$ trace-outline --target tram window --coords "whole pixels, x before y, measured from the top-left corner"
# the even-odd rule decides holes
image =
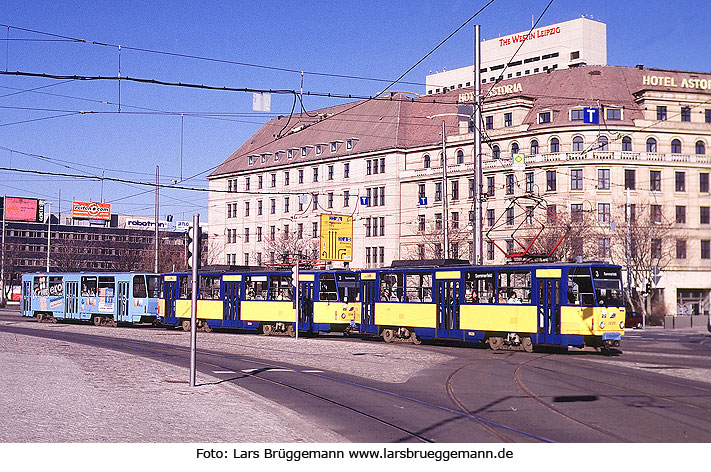
[[[334,274],[322,274],[319,278],[319,296],[320,300],[325,301],[334,301],[338,300],[338,295],[335,278]]]
[[[63,296],[63,278],[55,276],[56,277],[49,277],[49,296]]]
[[[471,271],[465,273],[465,303],[489,304],[495,302],[495,293],[494,286],[495,278],[493,272],[479,272]]]
[[[594,297],[592,281],[589,268],[587,267],[577,267],[569,272],[568,283],[568,303],[573,305],[594,306]]]
[[[115,278],[107,276],[100,276],[98,279],[98,292],[100,297],[114,297],[115,282]]]
[[[133,280],[133,298],[147,298],[147,289],[144,275],[134,275]]]
[[[81,296],[86,297],[95,297],[97,294],[97,277],[93,276],[81,276]]]
[[[274,275],[269,277],[270,281],[269,296],[269,300],[274,300],[289,301],[293,300],[292,279],[291,275]]]
[[[201,275],[199,278],[199,298],[205,300],[211,300],[220,299],[220,275]]]
[[[408,274],[406,277],[406,282],[405,287],[407,300],[406,301],[411,303],[424,302],[432,302],[432,275],[428,273],[423,274]]]
[[[353,273],[342,273],[336,274],[336,278],[340,300],[344,302],[350,302],[359,301],[358,278],[357,274]]]
[[[615,268],[592,267],[592,269],[595,292],[598,304],[604,306],[623,306],[623,292],[621,280],[620,270]]]
[[[185,276],[179,276],[179,299],[192,299],[192,275],[187,275]]]
[[[521,303],[528,304],[531,300],[531,272],[527,270],[525,271],[508,271],[504,270],[499,272],[499,303]]]
[[[149,298],[157,298],[161,297],[162,291],[161,282],[161,278],[156,275],[146,275],[147,283],[148,294],[147,294]]]
[[[248,276],[245,278],[246,296],[248,300],[268,300],[268,286],[267,275],[262,276]]]
[[[380,295],[380,301],[392,301],[397,302],[403,300],[403,282],[404,276],[400,273],[393,274],[381,274]]]
[[[34,277],[34,286],[33,293],[35,297],[46,296],[48,295],[47,278],[43,276],[39,277]]]

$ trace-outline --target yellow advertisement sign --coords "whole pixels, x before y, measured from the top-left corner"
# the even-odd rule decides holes
[[[352,216],[345,215],[321,214],[320,249],[320,260],[352,262],[353,257],[352,253],[353,247],[353,220]]]

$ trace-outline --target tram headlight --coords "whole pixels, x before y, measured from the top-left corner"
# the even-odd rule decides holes
[[[620,329],[623,329],[624,327],[624,321],[620,321],[619,324]]]
[[[605,325],[605,321],[600,321],[599,325],[600,329],[604,329]]]

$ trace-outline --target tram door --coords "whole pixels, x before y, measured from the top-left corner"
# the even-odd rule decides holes
[[[313,322],[314,292],[314,281],[299,281],[299,330],[311,330]]]
[[[78,312],[78,303],[79,281],[67,281],[65,289],[65,309],[67,318],[74,318]]]
[[[360,298],[362,301],[362,312],[361,316],[362,320],[361,323],[366,326],[370,325],[371,326],[375,325],[375,304],[377,300],[378,293],[377,292],[377,284],[376,280],[364,280],[362,277],[360,286],[361,288]]]
[[[22,290],[22,310],[24,314],[30,313],[32,309],[31,307],[32,287],[32,281],[28,280],[22,282],[23,285]]]
[[[168,280],[168,277],[165,278],[163,285],[164,311],[164,318],[175,318],[175,301],[177,297],[178,290],[178,286],[177,277],[173,276],[169,276],[172,278],[177,280]]]
[[[116,307],[118,318],[117,316],[117,321],[132,321],[129,317],[129,281],[120,281],[116,284],[118,284],[117,309]]]
[[[240,302],[242,297],[241,290],[241,283],[238,281],[225,281],[223,284],[223,288],[222,292],[225,298],[223,318],[223,325],[227,327],[235,326],[236,321],[240,320]]]
[[[460,280],[436,280],[436,287],[437,321],[436,333],[436,337],[448,338],[454,335],[453,331],[459,328],[459,298]]]
[[[560,344],[560,279],[538,279],[538,343],[555,344]]]

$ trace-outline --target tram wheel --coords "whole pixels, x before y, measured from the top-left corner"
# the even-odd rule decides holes
[[[102,318],[99,316],[93,316],[92,318],[92,322],[94,326],[100,326],[102,323]]]
[[[296,333],[293,327],[293,325],[289,324],[286,328],[286,334],[290,337],[295,337]]]
[[[533,345],[532,341],[530,337],[523,337],[521,341],[521,347],[522,345],[524,351],[527,352],[533,352]]]
[[[182,321],[182,329],[185,331],[190,331],[191,329],[191,324],[190,320],[186,320]]]
[[[202,321],[202,330],[207,333],[212,332],[212,328],[208,325],[207,321]]]
[[[267,336],[271,335],[274,330],[274,326],[270,324],[263,324],[262,327],[262,333]]]
[[[390,343],[393,342],[394,338],[394,333],[392,329],[384,329],[381,334],[383,339],[386,343]]]
[[[38,323],[42,323],[44,319],[44,315],[42,313],[38,313],[37,316],[37,321]]]
[[[412,344],[416,345],[420,345],[422,341],[417,336],[414,331],[415,330],[411,330],[410,333],[410,337],[409,339]]]
[[[488,339],[490,347],[493,350],[498,350],[502,348],[503,346],[503,338],[501,337],[490,337]]]

